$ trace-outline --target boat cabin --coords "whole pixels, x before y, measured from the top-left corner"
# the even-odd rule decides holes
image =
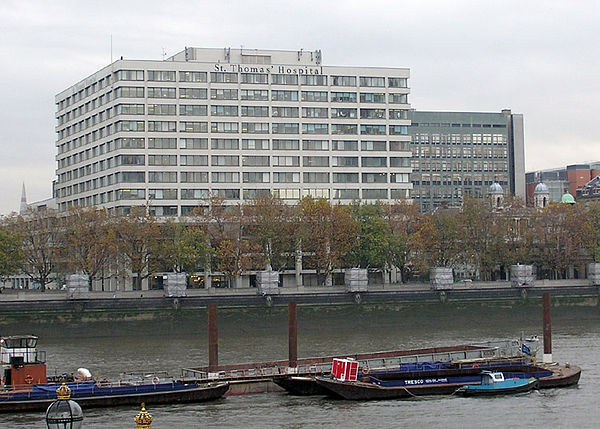
[[[505,381],[503,372],[495,372],[493,373],[488,371],[484,371],[481,373],[482,379],[481,384],[484,385],[493,385],[494,383],[503,382]]]
[[[38,337],[31,335],[16,336],[0,337],[0,365],[2,365],[2,387],[7,388],[21,388],[38,384],[45,384],[47,381],[46,375],[45,352],[37,351],[37,345]]]

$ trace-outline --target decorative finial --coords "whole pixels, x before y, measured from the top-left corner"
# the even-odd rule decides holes
[[[63,382],[61,386],[56,390],[58,400],[69,400],[70,398],[71,393],[71,389],[67,386],[65,382]]]
[[[146,411],[145,407],[145,403],[141,403],[141,410],[136,416],[133,421],[135,421],[137,426],[135,427],[138,429],[152,429],[152,421],[153,419],[151,415]]]

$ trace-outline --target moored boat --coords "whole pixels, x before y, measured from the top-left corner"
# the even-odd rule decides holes
[[[463,386],[456,391],[456,393],[465,396],[487,396],[513,394],[528,392],[538,387],[539,381],[535,378],[530,378],[526,379],[520,378],[505,378],[503,372],[495,372],[483,371],[481,374],[481,382],[478,384],[472,384]]]

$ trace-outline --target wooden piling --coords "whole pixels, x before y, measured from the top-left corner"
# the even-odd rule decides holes
[[[549,293],[544,293],[542,298],[543,300],[543,340],[544,344],[543,345],[544,349],[543,360],[544,363],[552,363],[552,344],[551,321],[551,301]]]
[[[297,368],[297,361],[298,357],[297,348],[297,302],[288,302],[288,328],[289,350],[289,367],[293,368]]]
[[[218,315],[218,308],[217,304],[208,304],[208,332],[209,354],[209,371],[216,372],[218,368],[218,323],[217,319]]]

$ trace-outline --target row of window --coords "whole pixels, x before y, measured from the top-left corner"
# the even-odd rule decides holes
[[[268,84],[270,75],[272,84],[291,85],[328,86],[328,81],[331,86],[355,86],[368,87],[386,87],[386,77],[369,77],[344,76],[312,75],[257,73],[215,72],[210,72],[210,81],[216,83]],[[147,70],[147,81],[170,82],[175,82],[178,73],[180,82],[208,83],[208,73],[200,71],[181,71]],[[120,70],[116,72],[116,81],[144,81],[144,70]],[[387,77],[388,88],[407,88],[408,78]]]
[[[427,162],[411,160],[411,166],[413,170],[418,172],[437,171],[495,171],[499,172],[508,171],[508,161],[494,161],[480,160],[451,162]]]
[[[433,158],[508,158],[508,150],[506,146],[495,147],[485,146],[446,147],[442,146],[441,147],[417,146],[412,146],[411,148],[413,157],[426,159]]]
[[[413,143],[437,145],[458,145],[462,144],[471,145],[471,144],[478,145],[484,144],[485,145],[507,145],[507,136],[503,134],[479,133],[460,134],[414,133],[412,139]],[[415,125],[412,123],[411,127]]]

